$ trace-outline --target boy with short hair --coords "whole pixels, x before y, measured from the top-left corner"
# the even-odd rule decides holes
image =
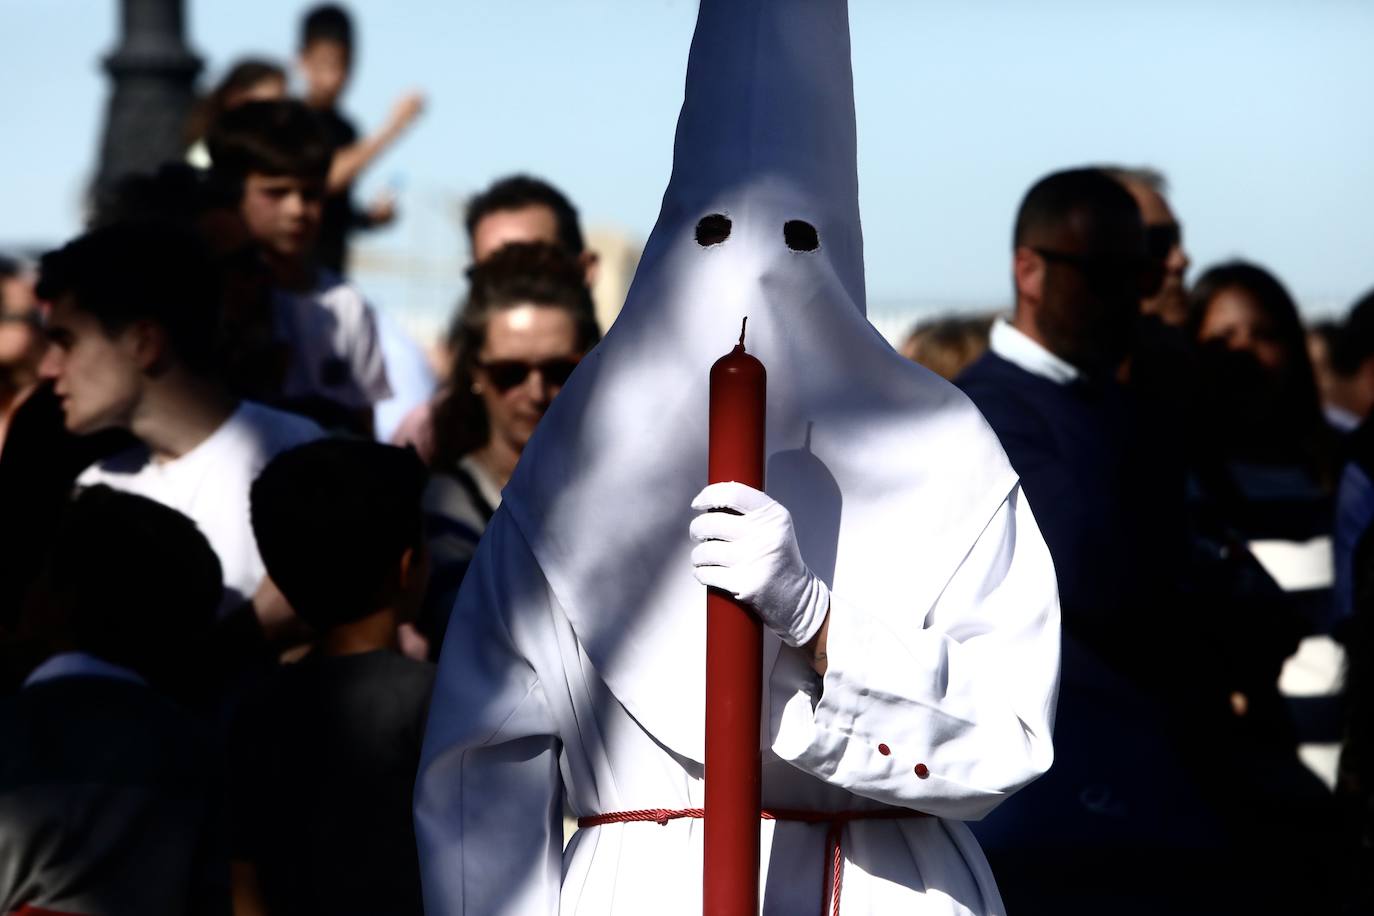
[[[76,480],[81,487],[99,484],[149,497],[190,517],[207,537],[223,568],[222,615],[255,594],[264,574],[249,522],[248,489],[256,474],[278,452],[321,436],[319,426],[304,418],[232,397],[215,372],[215,331],[218,318],[218,292],[210,259],[200,241],[185,228],[151,221],[114,223],[80,237],[41,259],[38,295],[51,305],[46,327],[50,345],[39,368],[44,377],[53,379],[68,430],[81,435],[112,428],[128,429],[140,443],[88,467]]]
[[[341,6],[326,3],[310,9],[302,20],[298,62],[305,84],[304,101],[319,118],[333,157],[328,177],[317,256],[317,263],[341,275],[346,271],[348,236],[355,229],[372,228],[390,223],[395,217],[395,201],[386,193],[372,202],[366,210],[356,210],[351,195],[353,180],[410,126],[424,107],[423,95],[413,92],[398,99],[386,124],[376,133],[361,139],[355,127],[338,109],[338,103],[349,78],[355,55],[355,40],[352,19]]]
[[[313,257],[319,231],[331,151],[317,118],[299,101],[251,102],[223,115],[208,138],[216,180],[237,198],[245,228],[261,248],[274,277],[273,306],[279,334],[292,351],[282,390],[284,402],[322,421],[327,426],[342,426],[370,436],[372,405],[391,394],[373,311],[360,292],[329,269],[317,267]]]
[[[271,577],[299,615],[319,633],[313,653],[286,668],[242,709],[231,745],[235,823],[233,856],[236,894],[259,898],[269,913],[421,913],[419,867],[409,806],[435,668],[397,652],[397,624],[414,616],[427,579],[421,506],[426,470],[412,451],[354,440],[324,440],[291,450],[270,463],[252,488],[253,526]]]

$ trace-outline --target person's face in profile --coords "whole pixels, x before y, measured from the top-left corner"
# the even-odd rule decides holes
[[[1183,245],[1182,229],[1167,201],[1157,192],[1142,184],[1127,181],[1126,186],[1140,207],[1145,224],[1148,254],[1160,270],[1158,287],[1141,300],[1141,313],[1149,315],[1156,315],[1167,324],[1178,326],[1187,323],[1187,310],[1185,276],[1190,260]]]
[[[1198,343],[1223,345],[1229,350],[1249,353],[1269,373],[1278,375],[1287,365],[1287,355],[1278,331],[1255,297],[1242,287],[1225,287],[1218,292],[1207,303],[1198,332]]]
[[[349,50],[335,41],[317,40],[310,43],[300,54],[299,65],[306,87],[306,101],[316,108],[333,108],[348,81],[351,62]]]
[[[245,178],[240,212],[250,235],[273,254],[289,258],[301,258],[308,254],[315,243],[321,219],[324,184],[323,178],[309,178],[297,176],[251,173]]]
[[[1043,262],[1040,302],[1035,323],[1053,352],[1087,371],[1112,372],[1127,355],[1143,288],[1149,283],[1149,264],[1145,255],[1143,226],[1138,219],[1092,220],[1085,214],[1077,214],[1058,232],[1050,235],[1044,244],[1030,247]]]
[[[482,400],[489,421],[491,441],[502,441],[518,453],[523,449],[553,399],[558,393],[582,355],[576,348],[576,328],[573,317],[564,309],[528,303],[497,311],[489,320],[485,342],[473,373],[475,391]]]
[[[60,400],[67,430],[77,434],[85,434],[112,427],[127,426],[141,394],[144,368],[156,361],[154,333],[148,322],[136,322],[114,334],[108,333],[95,316],[76,307],[71,296],[66,296],[52,303],[47,322],[48,347],[40,366],[40,374],[55,381],[54,391]]]
[[[474,227],[471,243],[474,263],[480,263],[507,244],[522,243],[545,243],[555,245],[559,244],[557,219],[552,209],[539,203],[516,209],[492,211],[480,219]]]

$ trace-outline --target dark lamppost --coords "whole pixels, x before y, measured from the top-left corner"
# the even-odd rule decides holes
[[[183,132],[186,118],[194,102],[194,82],[202,67],[201,59],[190,50],[184,39],[183,0],[121,0],[121,42],[103,63],[113,82],[101,147],[99,167],[94,190],[97,205],[106,200],[118,181],[129,174],[154,172],[164,161],[180,159],[184,151]]]

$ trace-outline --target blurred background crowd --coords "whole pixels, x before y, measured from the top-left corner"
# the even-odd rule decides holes
[[[418,913],[421,909],[409,800],[435,668],[453,601],[486,523],[545,409],[613,321],[637,257],[630,237],[585,229],[574,189],[511,165],[463,199],[460,218],[470,265],[443,276],[458,302],[441,318],[379,307],[356,239],[406,218],[399,181],[364,195],[361,187],[425,120],[430,98],[403,92],[376,126],[358,127],[343,108],[361,41],[349,10],[330,4],[300,10],[289,60],[252,56],[225,63],[201,93],[179,2],[125,0],[102,150],[80,233],[42,246],[12,245],[0,269],[0,912]],[[1370,667],[1374,662],[1374,289],[1306,308],[1270,265],[1235,256],[1197,265],[1164,171],[1132,162],[1065,162],[999,201],[1011,294],[1000,307],[877,311],[875,321],[903,355],[961,388],[981,410],[1012,460],[1055,561],[1063,607],[1063,666],[1054,769],[975,826],[1012,913],[1374,912],[1374,758]],[[1349,267],[1373,288],[1374,269]]]

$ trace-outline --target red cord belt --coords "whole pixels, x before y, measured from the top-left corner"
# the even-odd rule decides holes
[[[832,864],[828,880],[831,890],[823,899],[821,915],[839,916],[840,904],[843,864],[841,840],[844,826],[852,821],[921,818],[930,816],[922,812],[903,809],[882,809],[867,811],[822,811],[771,808],[760,810],[760,819],[827,825],[827,857]],[[595,827],[609,824],[635,822],[655,822],[662,826],[672,820],[684,818],[699,819],[704,817],[704,808],[683,809],[641,809],[588,816],[577,819],[579,828]]]

